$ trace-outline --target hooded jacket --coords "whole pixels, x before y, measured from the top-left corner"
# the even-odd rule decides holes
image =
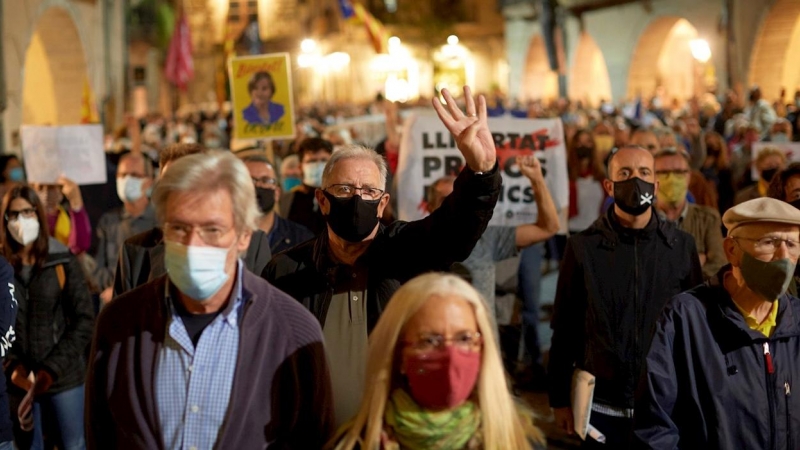
[[[647,227],[638,230],[622,228],[612,207],[589,228],[568,240],[558,282],[552,322],[553,336],[548,370],[550,403],[553,408],[570,406],[571,378],[576,366],[596,376],[595,402],[619,408],[633,408],[635,391],[656,321],[663,307],[672,296],[698,285],[702,280],[701,268],[693,238],[670,223],[659,218],[654,210]]]
[[[16,340],[8,357],[12,362],[7,373],[17,364],[21,363],[30,371],[47,370],[53,377],[53,383],[47,393],[58,393],[83,384],[87,362],[86,355],[92,335],[94,320],[94,309],[83,271],[76,259],[63,244],[51,238],[49,242],[49,253],[41,268],[35,267],[27,284],[17,275],[14,282],[15,294],[19,307],[16,322]],[[58,274],[59,266],[63,267],[65,278],[62,289]]]
[[[795,450],[800,448],[800,392],[792,392],[796,383],[800,383],[800,300],[786,293],[778,299],[777,325],[769,338],[757,331],[750,329],[722,283],[723,275],[732,269],[727,265],[713,278],[703,285],[674,297],[661,315],[646,363],[647,374],[643,381],[642,395],[637,401],[635,415],[635,439],[637,448],[668,449],[776,449]]]

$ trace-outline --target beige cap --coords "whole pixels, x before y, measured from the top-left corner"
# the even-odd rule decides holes
[[[747,224],[762,222],[768,222],[795,225],[800,226],[800,211],[791,205],[783,201],[771,198],[764,197],[751,200],[741,203],[727,210],[723,216],[722,220],[729,233],[739,226]]]

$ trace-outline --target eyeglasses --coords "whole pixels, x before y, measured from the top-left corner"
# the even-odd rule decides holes
[[[232,228],[226,228],[212,225],[196,227],[182,223],[172,222],[166,222],[163,227],[165,238],[170,241],[183,242],[190,237],[192,233],[196,231],[202,241],[209,245],[215,246],[219,244],[221,240]]]
[[[17,220],[20,215],[26,218],[32,218],[36,217],[36,209],[30,208],[26,208],[21,210],[15,211],[10,210],[6,212],[6,218],[8,221]]]
[[[411,348],[420,352],[425,352],[442,349],[448,343],[452,343],[453,346],[464,351],[469,351],[477,349],[482,343],[482,335],[478,332],[465,331],[455,334],[453,337],[447,338],[439,334],[427,334],[421,335],[416,341],[405,343]]]
[[[775,237],[767,237],[756,239],[741,237],[733,237],[733,239],[737,240],[739,239],[754,242],[754,247],[755,253],[759,256],[771,256],[785,243],[790,257],[795,258],[800,257],[800,242],[787,239],[783,239]]]
[[[275,187],[277,184],[277,179],[270,177],[262,177],[258,178],[252,177],[251,179],[255,186],[260,187],[266,188]]]
[[[656,175],[659,176],[667,177],[671,176],[684,177],[688,175],[690,170],[686,169],[682,169],[684,170],[656,170]]]
[[[338,198],[352,198],[359,190],[362,198],[368,200],[378,200],[384,195],[385,191],[380,189],[365,186],[359,187],[349,184],[334,184],[327,187],[325,190],[329,192]]]

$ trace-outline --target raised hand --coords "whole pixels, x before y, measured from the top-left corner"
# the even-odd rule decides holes
[[[521,173],[532,181],[536,181],[543,180],[542,168],[539,159],[534,156],[523,156],[516,159],[518,165]]]
[[[447,89],[441,90],[447,105],[443,105],[436,97],[431,101],[440,119],[445,125],[453,136],[459,150],[464,157],[470,169],[477,172],[486,172],[493,169],[497,159],[494,141],[488,126],[486,101],[483,95],[477,97],[477,106],[468,86],[464,86],[464,94],[466,102],[466,114],[459,109],[450,93]]]

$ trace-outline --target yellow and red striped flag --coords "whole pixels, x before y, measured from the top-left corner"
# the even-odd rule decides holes
[[[81,123],[85,124],[94,123],[98,123],[99,119],[93,93],[90,86],[88,78],[85,78],[84,83],[81,102]]]

